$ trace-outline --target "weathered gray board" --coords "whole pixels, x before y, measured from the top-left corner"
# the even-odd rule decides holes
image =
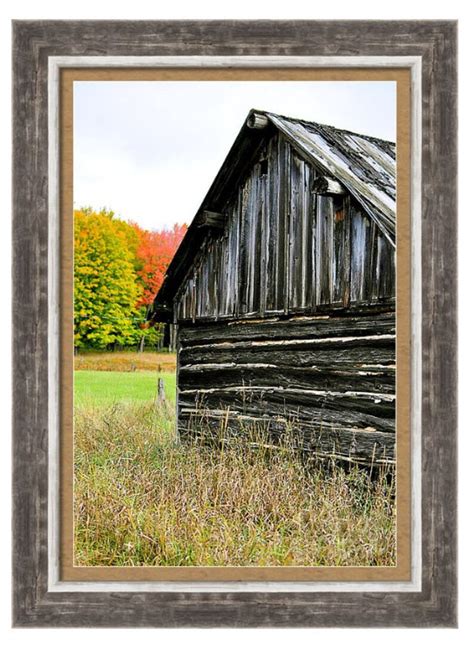
[[[354,200],[348,196],[318,195],[314,189],[319,171],[300,156],[281,134],[276,133],[254,153],[255,160],[249,171],[228,197],[222,209],[224,216],[224,230],[210,229],[175,299],[175,321],[263,317],[279,314],[298,313],[317,313],[322,306],[346,306],[359,303],[374,304],[393,299],[395,294],[395,256],[392,244]]]
[[[181,438],[212,432],[223,437],[247,430],[269,433],[273,440],[289,434],[295,446],[315,452],[319,456],[376,464],[393,464],[395,459],[395,317],[392,311],[386,313],[346,316],[297,317],[289,319],[259,320],[181,325],[179,331],[178,426]]]

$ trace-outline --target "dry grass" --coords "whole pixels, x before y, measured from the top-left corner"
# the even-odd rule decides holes
[[[74,359],[74,370],[104,371],[122,371],[126,372],[139,371],[146,371],[169,372],[175,371],[176,367],[176,354],[164,352],[147,352],[139,353],[131,351],[124,351],[122,352],[87,352],[76,355]]]
[[[395,519],[393,487],[385,475],[372,483],[365,472],[355,468],[348,472],[336,467],[330,472],[305,466],[295,452],[283,447],[277,450],[256,449],[236,439],[225,450],[200,444],[176,444],[173,431],[174,412],[167,404],[159,411],[147,405],[116,405],[107,409],[77,408],[75,419],[75,552],[77,565],[168,565],[172,566],[209,565],[276,565],[375,566],[395,564]]]

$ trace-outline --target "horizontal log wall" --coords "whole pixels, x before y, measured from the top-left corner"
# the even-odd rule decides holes
[[[179,332],[178,427],[181,437],[199,434],[201,430],[221,431],[225,426],[225,434],[238,433],[242,426],[264,428],[275,438],[289,433],[298,444],[323,456],[331,456],[371,463],[393,463],[395,458],[395,316],[392,311],[375,314],[310,317],[256,321],[217,322],[212,324],[181,325]]]
[[[324,306],[346,307],[352,303],[378,303],[395,297],[394,249],[375,224],[349,196],[316,195],[314,185],[319,172],[300,157],[281,135],[274,135],[260,153],[259,158],[222,208],[225,226],[223,230],[211,229],[175,301],[175,316],[178,321],[214,320],[238,317],[265,317],[277,314],[316,313]]]

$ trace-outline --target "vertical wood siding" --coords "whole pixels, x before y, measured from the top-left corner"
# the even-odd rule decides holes
[[[223,232],[210,231],[192,268],[175,299],[175,321],[187,321],[261,317],[291,313],[317,313],[322,307],[367,304],[393,299],[395,294],[395,261],[393,248],[375,224],[349,196],[318,196],[311,191],[318,172],[299,156],[281,135],[271,137],[259,158],[224,206],[226,224]]]

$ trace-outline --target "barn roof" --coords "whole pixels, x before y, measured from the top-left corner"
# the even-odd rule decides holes
[[[201,246],[206,234],[205,229],[201,227],[200,217],[205,210],[217,211],[223,207],[229,189],[236,186],[249,166],[254,162],[260,148],[271,132],[279,131],[305,159],[323,173],[335,177],[357,200],[391,243],[395,245],[396,201],[396,160],[395,143],[329,126],[263,111],[251,109],[240,131],[169,266],[161,288],[154,301],[150,317],[171,306],[172,300]],[[269,122],[269,128],[250,128],[249,123],[261,116]]]
[[[395,144],[375,138],[346,131],[329,126],[290,118],[270,113],[265,113],[271,122],[287,137],[297,150],[317,166],[336,177],[364,208],[391,242],[395,244],[395,206],[396,188],[395,184],[396,170]]]

